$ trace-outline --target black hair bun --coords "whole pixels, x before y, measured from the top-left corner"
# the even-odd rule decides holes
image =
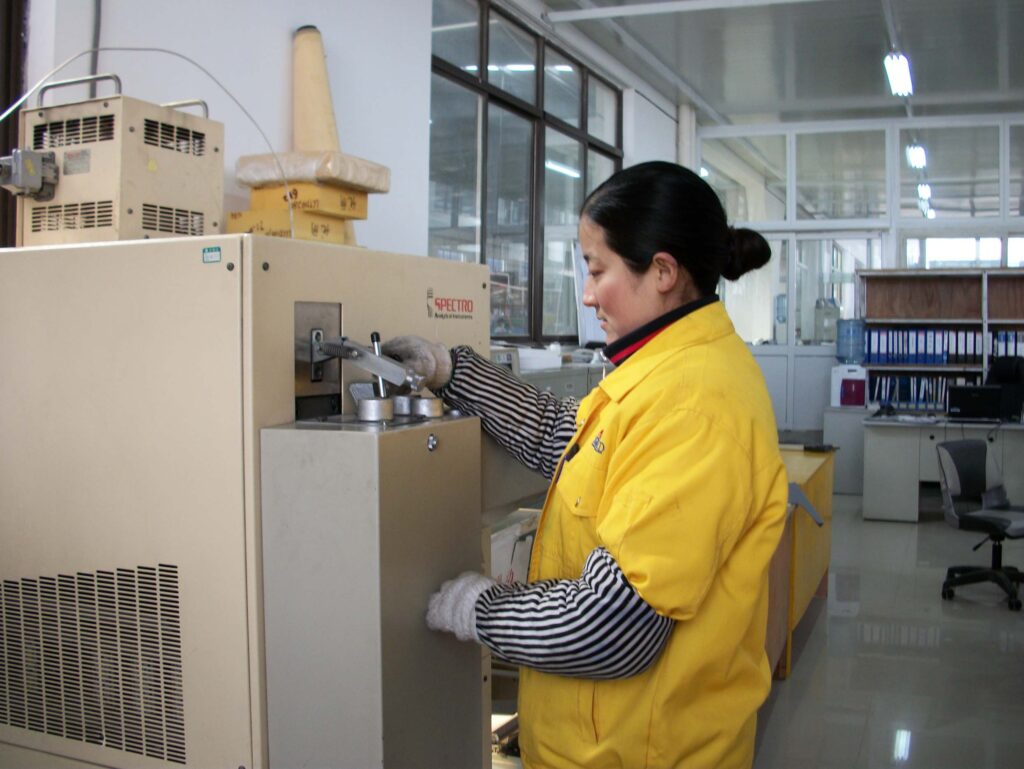
[[[767,264],[771,256],[771,250],[769,244],[761,234],[746,228],[735,228],[729,227],[730,249],[722,270],[722,276],[728,280],[733,281],[750,271],[758,269]]]

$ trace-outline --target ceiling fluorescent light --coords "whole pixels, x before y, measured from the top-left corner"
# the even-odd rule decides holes
[[[545,163],[545,167],[550,170],[564,175],[574,179],[578,179],[581,177],[581,173],[577,170],[571,167],[552,160],[547,160]]]
[[[504,69],[509,72],[533,72],[535,69],[535,65],[531,64],[509,64],[504,67]]]
[[[918,198],[925,200],[930,200],[932,195],[932,191],[930,185],[926,183],[921,183],[917,185]]]
[[[918,144],[911,144],[906,147],[905,153],[907,161],[910,166],[915,169],[922,169],[926,167],[927,162],[926,151],[924,147]]]
[[[906,56],[898,52],[892,52],[885,57],[884,64],[892,95],[906,97],[913,95],[913,86],[911,77],[909,61]]]

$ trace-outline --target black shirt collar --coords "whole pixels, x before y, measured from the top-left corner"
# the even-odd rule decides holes
[[[603,350],[604,356],[612,363],[617,366],[622,363],[670,324],[693,312],[718,300],[717,295],[711,294],[678,307],[649,322],[609,344]]]

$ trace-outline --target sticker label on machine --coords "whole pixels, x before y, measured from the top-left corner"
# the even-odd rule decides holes
[[[474,300],[469,298],[436,296],[433,288],[427,288],[427,318],[442,319],[459,319],[468,320],[474,318]]]
[[[219,263],[221,260],[221,247],[206,247],[202,249],[202,261],[206,264]]]
[[[87,149],[66,151],[63,156],[63,166],[62,171],[63,175],[71,175],[85,173],[89,173],[91,166],[91,150]]]

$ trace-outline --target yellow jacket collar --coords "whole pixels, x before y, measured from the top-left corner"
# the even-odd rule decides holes
[[[722,302],[718,301],[696,310],[671,324],[604,378],[599,385],[611,400],[619,401],[651,372],[673,356],[688,348],[707,343],[734,333],[734,328]]]

